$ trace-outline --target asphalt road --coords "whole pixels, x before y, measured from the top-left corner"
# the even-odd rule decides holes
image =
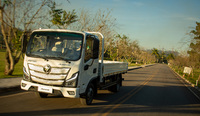
[[[124,80],[120,92],[116,93],[113,93],[106,90],[100,90],[97,96],[94,100],[92,105],[88,106],[84,106],[80,104],[79,99],[72,99],[55,96],[49,96],[48,98],[42,99],[35,96],[34,92],[27,92],[21,91],[17,93],[13,93],[8,95],[0,96],[0,115],[30,115],[46,115],[51,116],[58,115],[83,115],[87,116],[89,115],[96,116],[101,115],[105,116],[109,115],[118,116],[116,115],[122,116],[126,115],[137,116],[151,116],[149,115],[156,116],[173,116],[200,116],[200,100],[184,85],[182,80],[176,76],[168,66],[160,64],[157,64],[152,66],[134,70],[130,71],[126,74],[123,75]]]

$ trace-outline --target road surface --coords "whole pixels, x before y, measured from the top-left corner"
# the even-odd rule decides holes
[[[8,95],[0,95],[0,115],[30,115],[48,115],[53,116],[68,115],[82,115],[89,116],[87,115],[96,116],[102,115],[105,116],[122,116],[126,115],[135,116],[181,116],[200,116],[200,100],[184,85],[182,80],[176,76],[170,68],[166,65],[160,64],[155,65],[130,71],[123,75],[124,80],[120,92],[116,93],[109,92],[108,90],[99,90],[97,97],[94,100],[92,105],[88,106],[84,106],[80,104],[79,99],[75,99],[65,98],[57,96],[50,96],[47,98],[42,99],[37,97],[34,92],[29,92],[21,91],[17,93],[13,93]]]

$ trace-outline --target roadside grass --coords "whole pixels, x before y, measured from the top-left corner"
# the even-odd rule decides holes
[[[132,63],[128,65],[128,67],[135,66],[140,66],[144,64],[138,64]]]
[[[0,78],[4,78],[17,77],[22,77],[23,73],[23,58],[20,58],[20,60],[15,66],[14,70],[13,75],[9,75],[9,76],[4,75],[5,63],[5,52],[4,51],[0,51]]]
[[[198,80],[199,78],[200,73],[200,69],[193,69],[193,72],[189,75],[190,74],[185,74],[183,73],[184,67],[180,67],[174,66],[172,68],[179,74],[189,81],[190,82],[195,85],[196,85],[196,80]],[[199,88],[200,86],[200,80],[199,79],[198,85]]]

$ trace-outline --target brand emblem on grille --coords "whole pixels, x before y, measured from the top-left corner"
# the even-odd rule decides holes
[[[44,72],[48,73],[46,74],[50,73],[51,70],[51,66],[48,64],[43,67]]]

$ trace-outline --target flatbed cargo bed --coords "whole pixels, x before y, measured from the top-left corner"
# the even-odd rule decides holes
[[[126,73],[128,70],[128,63],[126,62],[113,61],[109,61],[105,60],[103,62],[103,77],[104,77],[108,76],[122,73]],[[102,64],[100,62],[99,60],[99,64]]]

